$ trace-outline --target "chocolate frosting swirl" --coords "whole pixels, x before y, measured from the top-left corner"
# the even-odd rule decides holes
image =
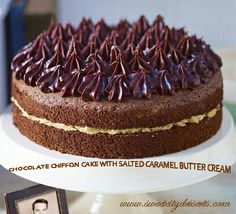
[[[36,84],[41,90],[41,91],[46,93],[51,92],[55,92],[59,91],[57,89],[59,82],[60,75],[61,77],[63,73],[63,69],[61,65],[57,65],[54,67],[50,68],[43,71],[41,75],[36,82]]]
[[[105,99],[122,101],[124,97],[130,96],[136,99],[145,98],[149,99],[153,96],[164,95],[172,95],[179,90],[192,90],[201,84],[206,84],[215,72],[219,72],[222,65],[221,58],[211,49],[209,45],[195,35],[190,35],[182,28],[171,28],[166,24],[161,16],[157,16],[151,25],[143,15],[136,22],[130,23],[126,20],[122,20],[116,25],[110,26],[102,19],[95,24],[89,19],[83,18],[77,28],[67,23],[65,27],[53,20],[47,30],[42,32],[35,40],[24,47],[19,51],[12,61],[11,68],[15,73],[16,79],[23,79],[27,85],[40,88],[43,93],[58,93],[62,96],[81,96],[85,101],[90,100],[97,101]]]
[[[130,95],[130,91],[128,83],[127,76],[124,74],[117,74],[119,75],[114,75],[109,79],[108,84],[105,89],[106,93],[108,93],[108,100],[110,101],[116,98],[119,100],[117,101],[121,101],[124,95],[125,96]]]
[[[154,82],[153,82],[149,73],[145,68],[141,67],[138,71],[139,72],[136,72],[129,74],[130,84],[130,88],[131,86],[132,93],[135,98],[140,98],[142,97],[151,98],[152,89],[154,88]]]

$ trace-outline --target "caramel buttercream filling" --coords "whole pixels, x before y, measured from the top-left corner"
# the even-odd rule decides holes
[[[14,97],[11,97],[11,100],[20,111],[22,115],[23,116],[28,119],[35,122],[51,127],[64,130],[65,131],[78,131],[89,135],[102,134],[116,135],[121,134],[131,134],[144,132],[154,132],[168,130],[175,126],[182,127],[187,126],[187,124],[196,123],[196,124],[200,122],[204,119],[207,118],[211,118],[215,116],[218,110],[220,110],[220,105],[219,105],[213,109],[208,112],[201,114],[192,116],[191,118],[180,120],[182,121],[167,124],[162,126],[152,127],[146,127],[119,129],[111,129],[97,128],[85,126],[72,125],[68,125],[61,123],[54,122],[49,120],[32,115],[31,115],[26,111],[25,111]]]

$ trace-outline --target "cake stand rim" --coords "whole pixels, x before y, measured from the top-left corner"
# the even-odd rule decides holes
[[[189,180],[189,182],[185,181],[183,185],[174,185],[170,189],[170,185],[163,185],[162,189],[160,186],[157,188],[149,186],[149,189],[148,187],[142,188],[133,188],[132,192],[130,189],[125,190],[124,188],[118,189],[120,188],[112,189],[108,184],[109,188],[105,191],[102,187],[98,188],[89,188],[88,186],[84,188],[82,187],[78,188],[77,186],[74,190],[74,188],[62,185],[59,187],[58,185],[54,185],[51,182],[47,183],[44,182],[43,184],[60,188],[77,191],[86,192],[96,192],[120,194],[131,193],[141,193],[160,191],[186,186],[194,183],[202,181],[214,176],[219,173],[211,173],[213,174],[209,174],[206,176],[200,176],[200,178],[198,174],[198,179]],[[229,136],[230,132],[233,132],[233,122],[232,117],[228,111],[228,110],[224,108],[223,111],[223,118],[222,123],[223,125],[224,117],[228,117],[228,119],[231,124],[229,127],[228,132],[226,136]],[[41,178],[37,178],[32,174],[29,176],[28,172],[25,174],[17,172],[16,174],[27,179],[31,180],[35,182],[40,182]],[[4,112],[5,112],[0,118],[0,127],[3,126],[4,119],[3,118],[6,113],[8,113],[11,117],[10,108],[9,106]],[[144,175],[144,179],[154,179],[158,175],[154,174],[151,176],[147,176],[147,178]],[[174,153],[169,155],[170,156],[178,155],[181,156],[181,152],[179,153]],[[153,160],[158,157],[153,157],[149,158],[145,158],[147,159],[145,160]],[[4,130],[0,129],[0,133],[4,135]],[[6,163],[1,164],[7,168],[8,168]],[[231,160],[231,164],[232,164],[236,161],[234,159],[233,163]],[[159,156],[159,158],[161,157],[165,157],[166,159],[165,155],[163,156]],[[91,159],[90,160],[95,158],[84,158],[87,159]],[[114,169],[110,171],[114,173]],[[64,154],[57,153],[59,154],[64,156]],[[9,123],[11,122],[12,124],[12,121],[8,121]],[[92,174],[88,174],[89,177]],[[86,180],[86,177],[82,178]],[[133,160],[131,159],[125,159],[128,160]],[[37,146],[41,147],[42,146],[36,145]],[[49,150],[51,152],[55,152],[50,150]],[[108,159],[104,159],[102,160],[106,160]],[[220,131],[222,128],[221,126]],[[100,160],[102,159],[97,159]],[[168,154],[167,157],[168,158]]]

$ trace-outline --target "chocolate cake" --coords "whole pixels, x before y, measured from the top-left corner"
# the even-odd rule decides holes
[[[95,24],[89,19],[83,19],[77,27],[68,24],[64,27],[59,23],[52,21],[48,29],[43,32],[32,42],[21,49],[12,61],[11,68],[13,72],[12,83],[13,120],[20,132],[34,142],[50,149],[69,154],[91,157],[106,158],[141,158],[161,155],[181,151],[202,143],[214,135],[219,130],[222,119],[222,106],[223,86],[220,68],[222,63],[220,58],[203,39],[199,38],[195,35],[189,35],[185,29],[170,27],[165,24],[161,16],[157,16],[153,23],[149,24],[145,17],[141,16],[136,22],[132,23],[122,19],[117,25],[107,25],[103,19]]]

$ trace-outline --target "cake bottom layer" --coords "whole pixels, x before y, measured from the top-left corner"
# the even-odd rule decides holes
[[[38,123],[39,122],[32,121],[22,116],[21,111],[13,104],[13,121],[23,135],[24,135],[34,142],[50,149],[65,153],[82,156],[101,158],[140,158],[156,156],[177,152],[200,144],[214,135],[215,135],[220,127],[222,119],[222,109],[219,110],[214,117],[204,119],[198,124],[194,123],[181,127],[172,127],[172,129],[148,133],[143,133],[123,135],[118,135],[100,134],[90,135],[76,131],[66,131]]]

